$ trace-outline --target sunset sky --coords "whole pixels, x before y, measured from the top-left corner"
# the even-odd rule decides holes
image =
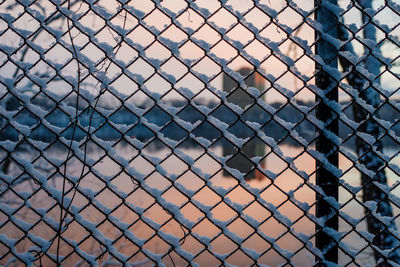
[[[204,19],[192,9],[188,9],[177,18],[174,25],[168,28],[172,20],[160,11],[154,8],[154,3],[148,0],[128,2],[138,13],[148,14],[143,20],[142,26],[138,26],[138,19],[129,14],[125,17],[125,12],[121,11],[118,16],[111,20],[111,23],[127,30],[134,29],[126,37],[145,48],[154,41],[155,36],[151,31],[151,27],[162,32],[161,37],[177,42],[181,42],[189,38],[190,40],[179,48],[180,59],[195,60],[204,56],[205,51],[196,44],[201,39],[214,47],[206,54],[210,55],[190,67],[192,71],[210,76],[214,76],[221,71],[221,67],[210,59],[211,54],[227,61],[235,58],[227,67],[234,70],[251,65],[241,56],[236,57],[239,51],[225,40],[221,40],[221,34],[207,25],[203,25]],[[268,74],[278,77],[283,74],[274,84],[292,91],[301,91],[297,94],[296,99],[309,101],[314,99],[314,93],[304,87],[303,81],[287,70],[287,66],[274,55],[261,41],[254,39],[254,34],[243,26],[244,23],[235,25],[225,36],[246,46],[242,51],[263,62],[260,67]],[[236,0],[227,1],[233,10],[245,14],[243,21],[250,23],[260,31],[260,36],[278,43],[287,38],[287,34],[274,23],[264,28],[272,19],[258,9],[247,12],[254,1]],[[313,45],[314,33],[312,28],[303,22],[303,18],[291,8],[286,8],[286,0],[264,0],[260,3],[280,13],[272,21],[294,28],[301,24],[295,35],[306,41],[308,45]],[[196,93],[204,88],[204,84],[191,74],[185,74],[188,68],[174,57],[163,63],[160,70],[175,77],[177,81],[172,87],[177,89],[185,87]],[[127,68],[130,72],[141,75],[145,80],[155,72],[154,67],[144,61],[133,48],[124,42],[115,57],[126,63],[136,60]],[[296,61],[295,65],[302,75],[312,76],[315,64],[293,41],[287,40],[278,45],[280,51]],[[201,0],[195,2],[199,7],[216,13],[208,18],[208,23],[228,30],[232,24],[237,23],[237,18],[225,9],[218,10],[220,6],[219,1]],[[75,37],[75,45],[83,47],[81,53],[104,68],[110,63],[103,64],[105,53],[88,43],[88,37],[73,29],[72,32]],[[160,41],[156,41],[144,51],[145,59],[165,60],[176,51],[171,51]],[[155,75],[144,84],[149,90],[163,94],[172,86],[159,75]],[[122,76],[111,84],[117,90],[128,95],[136,91],[139,87],[126,76]],[[96,31],[104,25],[105,20],[91,11],[79,20],[82,25]],[[57,63],[65,63],[72,55],[59,45],[47,52],[45,58]],[[113,46],[119,41],[118,34],[110,28],[105,28],[95,35],[98,41]],[[392,28],[396,26],[395,13],[386,7],[374,17],[377,21]],[[39,27],[39,22],[26,14],[13,24],[20,29],[34,31]],[[392,74],[386,71],[381,77],[382,87],[389,91],[394,91],[400,87],[400,81]],[[163,0],[160,5],[175,13],[186,8],[188,4],[182,0]],[[24,42],[15,34],[8,30],[0,36],[0,42],[10,47]],[[354,6],[344,17],[344,22],[361,26],[361,14]],[[267,82],[266,89],[270,88],[266,94],[266,102],[285,101],[281,94]],[[34,42],[47,50],[55,40],[50,34],[43,32]],[[109,13],[114,14],[118,8],[118,1],[101,0],[96,4],[105,8]],[[49,90],[60,93],[71,90],[65,83],[52,81],[48,85]],[[395,45],[388,43],[380,47],[384,55],[393,59],[398,52]],[[89,77],[82,82],[82,87],[93,93],[98,92],[99,88],[95,88],[96,81],[93,77]],[[0,67],[0,74],[4,77],[11,77],[16,68],[10,64]],[[41,10],[34,5],[30,7],[48,15],[55,11],[54,7],[45,1],[40,1],[45,8]],[[306,11],[312,10],[314,0],[294,1],[299,7]],[[24,11],[20,8],[10,11],[4,9],[11,1],[6,1],[0,7],[0,12],[9,13],[15,16]],[[106,73],[110,79],[123,70],[112,63]],[[88,8],[86,4],[76,4],[71,8],[79,15],[84,14]],[[222,74],[220,74],[209,84],[218,89],[222,89]],[[49,27],[66,29],[66,21],[59,20],[50,23]],[[76,64],[70,64],[62,70],[72,76],[76,75]],[[34,62],[39,58],[36,52],[28,52],[25,61]],[[37,65],[33,69],[39,73],[48,70],[46,63]],[[353,42],[357,54],[362,55],[362,46],[357,42]],[[190,37],[178,27],[188,28],[195,32]],[[391,31],[391,35],[400,36],[400,26]],[[373,1],[375,9],[383,5],[384,1]],[[205,90],[200,97],[211,98],[211,93]],[[350,1],[339,1],[340,6],[346,7]],[[399,66],[391,68],[392,73],[399,73]],[[384,37],[384,33],[378,30],[378,41]],[[0,22],[0,30],[6,29],[6,23]],[[69,44],[68,35],[64,35],[63,40]],[[0,54],[1,62],[6,58],[4,54]],[[341,94],[341,100],[346,100],[346,94]],[[311,79],[307,84],[311,84],[315,81]],[[356,35],[363,36],[361,32]],[[176,94],[171,93],[171,98]]]

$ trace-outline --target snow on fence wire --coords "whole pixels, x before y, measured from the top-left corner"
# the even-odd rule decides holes
[[[0,265],[82,265],[183,266],[190,265],[211,266],[290,265],[309,266],[316,263],[361,266],[380,264],[386,266],[400,264],[399,236],[400,90],[400,7],[398,1],[346,0],[287,1],[201,0],[140,0],[59,1],[51,0],[3,0],[0,4]]]

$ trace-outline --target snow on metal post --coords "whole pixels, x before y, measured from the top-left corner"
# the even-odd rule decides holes
[[[397,235],[398,231],[393,219],[387,221],[386,225],[381,219],[382,217],[389,218],[393,218],[394,216],[389,197],[383,188],[388,186],[387,177],[385,171],[385,163],[379,154],[383,152],[382,131],[377,120],[379,118],[377,113],[373,114],[368,112],[366,108],[361,105],[357,104],[353,106],[354,118],[356,122],[361,124],[357,131],[375,138],[374,149],[360,138],[356,139],[356,148],[360,163],[365,166],[365,170],[361,172],[361,181],[363,188],[363,193],[362,198],[364,203],[371,202],[376,202],[375,211],[371,212],[367,206],[365,209],[366,213],[367,229],[374,237],[372,241],[372,246],[376,262],[380,262],[378,266],[392,266],[392,263],[400,264],[400,256],[399,241]],[[368,76],[363,75],[355,68],[350,60],[343,55],[339,56],[340,63],[347,75],[347,79],[350,85],[359,92],[359,95],[366,104],[376,109],[382,104],[378,90],[380,82],[380,69],[383,63],[375,57],[382,56],[377,42],[376,31],[375,27],[372,22],[373,18],[366,13],[372,11],[372,1],[357,1],[362,8],[362,19],[364,24],[363,31],[364,37],[371,44],[376,44],[370,48],[365,47],[364,57],[365,61],[361,64],[369,74]],[[344,27],[340,27],[339,34],[339,39],[347,43],[342,49],[349,57],[357,57],[352,44],[348,41],[354,38]],[[367,172],[375,174],[372,178]],[[384,255],[383,251],[391,251]]]
[[[337,263],[338,259],[338,248],[337,244],[328,232],[332,230],[338,231],[338,211],[325,199],[328,198],[338,200],[338,179],[332,172],[332,168],[338,167],[338,147],[331,141],[330,134],[338,135],[338,122],[337,115],[328,105],[328,101],[338,101],[338,96],[337,81],[327,71],[337,69],[338,65],[338,49],[332,44],[332,40],[336,40],[338,33],[338,23],[337,16],[330,11],[327,5],[322,5],[322,0],[315,0],[316,12],[316,21],[321,25],[321,31],[316,31],[316,54],[323,60],[324,64],[317,64],[316,85],[324,92],[324,96],[317,96],[318,105],[316,111],[317,118],[324,123],[324,131],[319,131],[319,135],[316,141],[316,149],[327,159],[330,164],[328,164],[317,161],[316,172],[316,184],[325,192],[321,194],[317,193],[316,206],[316,217],[325,218],[323,226],[316,225],[316,246],[323,254],[323,259],[319,258],[317,260],[319,263],[327,261]],[[337,5],[337,0],[323,0],[323,2]]]

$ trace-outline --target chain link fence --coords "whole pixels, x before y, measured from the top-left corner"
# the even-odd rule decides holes
[[[400,133],[400,6],[398,1],[340,0],[299,1],[267,0],[185,0],[101,0],[97,1],[51,0],[2,0],[0,7],[0,264],[8,266],[32,265],[45,266],[127,265],[132,266],[249,266],[258,265],[283,266],[337,263],[344,266],[400,265],[399,221]]]

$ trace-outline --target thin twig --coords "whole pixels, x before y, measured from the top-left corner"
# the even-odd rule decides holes
[[[70,19],[68,16],[67,21],[67,30],[70,40],[73,51],[74,57],[76,61],[77,65],[77,84],[76,101],[75,120],[72,134],[70,143],[68,149],[67,156],[64,165],[63,179],[62,188],[61,202],[60,209],[59,224],[56,237],[58,236],[57,240],[56,257],[57,261],[57,265],[60,265],[59,259],[61,236],[61,232],[64,219],[68,213],[68,209],[65,210],[65,215],[63,219],[63,210],[64,206],[65,192],[67,176],[67,167],[73,144],[78,123],[79,108],[80,86],[80,82],[81,70],[77,51],[74,43],[74,39],[71,32],[71,26]],[[68,10],[71,10],[71,2],[72,1],[68,0]]]
[[[41,260],[41,257],[48,251],[55,240],[58,239],[57,244],[57,265],[60,265],[59,261],[59,257],[60,241],[62,232],[61,231],[62,225],[68,215],[68,212],[71,206],[76,195],[77,189],[81,180],[83,176],[86,164],[87,158],[87,147],[88,141],[90,137],[90,130],[92,123],[94,112],[100,98],[100,96],[105,92],[100,92],[99,96],[96,97],[96,101],[91,115],[89,119],[88,134],[85,141],[83,165],[80,175],[77,181],[71,190],[73,190],[73,194],[70,201],[65,209],[64,217],[63,212],[65,189],[67,165],[69,156],[72,149],[72,145],[75,138],[75,134],[77,127],[78,122],[80,87],[80,81],[81,71],[79,62],[78,58],[78,54],[72,37],[70,23],[69,19],[67,19],[68,30],[68,34],[70,38],[75,58],[77,60],[78,68],[78,75],[77,94],[75,122],[72,135],[70,144],[68,148],[67,157],[65,162],[65,166],[63,176],[63,183],[61,205],[59,224],[58,230],[55,236],[51,239],[49,241],[50,244],[46,250],[42,252],[42,254],[35,259],[37,260]],[[116,50],[115,54],[118,52],[122,45],[122,39]],[[127,11],[125,11],[124,30],[126,26]],[[111,65],[111,61],[104,72],[106,73]],[[71,7],[70,0],[68,0],[68,11]],[[99,82],[94,86],[97,87],[100,82]]]
[[[76,195],[77,190],[76,190],[79,185],[79,184],[83,177],[86,164],[87,156],[87,148],[88,142],[90,138],[90,131],[93,119],[94,113],[102,92],[100,92],[96,99],[95,105],[93,107],[92,114],[90,115],[88,129],[88,133],[85,140],[84,144],[84,154],[83,152],[84,157],[83,162],[83,166],[77,182],[73,188],[74,190],[71,200],[68,205],[66,209],[66,212],[62,220],[64,221],[66,219],[67,213],[72,204],[73,201]],[[122,39],[116,50],[115,54],[117,54],[119,50],[122,45]],[[111,65],[112,62],[110,62],[105,71],[106,74],[108,70]],[[124,30],[126,26],[126,20],[124,20]],[[127,16],[127,11],[125,11],[125,19]],[[97,87],[100,82],[99,81],[96,85],[96,87]]]

